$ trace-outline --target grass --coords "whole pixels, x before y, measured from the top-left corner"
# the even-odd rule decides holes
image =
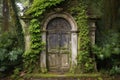
[[[60,74],[51,73],[41,74],[43,73],[37,74],[32,74],[34,73],[30,74],[26,74],[25,77],[26,78],[32,78],[30,77],[35,78],[65,78],[63,77],[67,78],[71,77],[70,78],[72,77],[75,78],[79,77],[77,78],[82,77],[90,77],[93,78],[102,76],[98,73],[94,73],[86,74],[74,74],[70,73]]]

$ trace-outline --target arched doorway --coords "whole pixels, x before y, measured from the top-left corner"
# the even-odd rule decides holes
[[[77,58],[77,49],[78,49],[77,45],[78,47],[77,43],[78,45],[77,38],[77,26],[74,20],[71,15],[70,15],[67,13],[53,13],[51,14],[47,17],[46,18],[44,21],[43,28],[42,41],[46,44],[45,48],[46,46],[45,50],[43,50],[40,56],[41,56],[40,60],[41,62],[41,66],[42,70],[57,71],[65,71],[65,72],[69,70],[70,68],[74,67],[77,63],[76,56]]]
[[[46,40],[47,44],[47,47],[46,45],[47,53],[47,57],[48,67],[49,71],[65,71],[69,70],[70,64],[70,60],[71,44],[71,34],[70,36],[71,32],[70,34],[71,30],[71,27],[68,21],[63,18],[57,17],[53,19],[49,21],[49,22],[47,26],[47,39],[46,37],[47,41]]]

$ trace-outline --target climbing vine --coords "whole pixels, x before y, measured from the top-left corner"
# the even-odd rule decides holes
[[[30,9],[26,12],[27,15],[30,14],[33,16],[31,17],[37,17],[42,15],[46,10],[46,9],[52,7],[50,6],[55,6],[55,5],[60,3],[61,2],[65,0],[34,0],[32,5]]]
[[[25,14],[31,16],[32,16],[33,19],[30,21],[29,31],[30,33],[30,50],[25,52],[23,56],[24,56],[24,66],[26,71],[27,69],[27,72],[31,72],[36,71],[34,72],[42,71],[44,72],[45,71],[41,70],[38,68],[36,67],[40,67],[37,65],[39,65],[40,53],[43,49],[43,47],[44,43],[42,42],[41,33],[41,26],[42,28],[41,24],[41,20],[40,19],[42,15],[46,10],[47,9],[51,7],[52,6],[56,6],[54,5],[58,4],[64,0],[34,0],[32,5]],[[39,15],[39,19],[38,17]]]
[[[91,58],[90,57],[90,51],[89,53],[90,47],[90,43],[89,32],[89,28],[87,20],[88,16],[87,18],[86,10],[87,6],[85,4],[83,0],[79,0],[79,4],[75,7],[71,8],[71,11],[74,16],[75,14],[75,17],[74,17],[77,23],[79,32],[79,40],[78,38],[79,45],[79,49],[77,57],[77,64],[76,69],[78,69],[74,71],[77,71],[79,73],[88,72],[92,72],[94,69],[93,59]]]
[[[30,50],[25,52],[24,55],[24,57],[25,69],[29,71],[27,72],[31,72],[36,68],[37,69],[36,65],[37,67],[39,64],[39,53],[41,52],[43,44],[41,39],[41,35],[40,26],[38,25],[40,25],[37,19],[32,19],[30,23],[29,29],[30,35]]]

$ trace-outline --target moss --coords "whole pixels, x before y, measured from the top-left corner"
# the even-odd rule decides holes
[[[43,73],[46,73],[47,71],[47,69],[45,68],[41,68],[41,72]]]
[[[25,78],[31,78],[29,77],[36,78],[75,78],[73,77],[77,78],[81,78],[84,77],[89,78],[87,77],[94,78],[98,78],[102,76],[98,73],[96,74],[73,74],[71,73],[59,74],[54,73],[56,74],[45,73],[47,74],[29,74],[25,75]]]
[[[119,76],[115,77],[117,76],[111,76],[99,73],[91,73],[87,74],[89,73],[85,74],[74,74],[70,73],[60,74],[53,73],[55,74],[51,73],[48,73],[44,74],[26,74],[24,77],[24,79],[42,79],[40,80],[45,79],[53,80],[56,79],[58,80],[61,79],[59,80],[64,79],[69,80],[67,79],[72,80],[80,80],[78,79],[83,80],[119,80],[120,77]]]

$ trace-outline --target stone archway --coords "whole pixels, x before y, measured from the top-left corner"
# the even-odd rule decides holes
[[[74,20],[71,15],[70,15],[67,13],[53,13],[49,15],[44,22],[43,29],[42,39],[45,44],[46,42],[46,46],[45,50],[41,53],[41,68],[46,69],[51,69],[52,67],[51,68],[49,67],[47,68],[47,64],[49,66],[52,64],[49,60],[53,58],[53,60],[55,59],[56,61],[55,57],[56,57],[55,53],[54,55],[51,55],[51,57],[48,57],[47,53],[50,51],[48,49],[49,47],[48,48],[49,44],[48,40],[49,42],[49,37],[48,33],[51,33],[47,30],[50,30],[48,29],[50,22],[54,20],[54,21],[60,19],[62,24],[63,28],[65,28],[65,26],[63,26],[64,24],[64,22],[66,22],[65,25],[68,24],[67,26],[70,26],[70,29],[67,29],[69,27],[66,27],[66,30],[65,33],[62,29],[61,31],[61,26],[57,27],[60,29],[55,28],[59,31],[56,31],[55,29],[56,34],[58,34],[57,36],[57,37],[52,37],[56,39],[57,39],[59,38],[56,38],[60,36],[62,35],[60,35],[59,34],[61,34],[61,33],[58,32],[61,32],[62,31],[62,33],[63,35],[63,33],[67,34],[68,37],[68,34],[66,32],[70,32],[69,33],[70,36],[69,36],[70,40],[68,41],[69,45],[69,48],[70,46],[68,53],[69,51],[70,56],[69,54],[69,61],[66,60],[65,64],[64,65],[63,63],[64,67],[63,66],[60,68],[65,69],[67,69],[65,70],[72,68],[70,67],[74,67],[77,63],[76,56],[77,58],[77,51],[78,47],[77,43],[78,45],[77,38],[77,26]],[[53,61],[54,65],[58,63],[59,62],[54,62]],[[52,68],[56,69],[55,68],[57,69],[61,66],[56,67],[58,68],[54,67]],[[67,41],[68,39],[69,38],[64,37],[65,38],[66,38]],[[63,64],[59,64],[57,65],[61,65]],[[54,53],[54,49],[53,52],[51,53]],[[58,24],[60,24],[59,22]],[[64,56],[66,56],[65,54]],[[59,41],[58,42],[59,44]]]

